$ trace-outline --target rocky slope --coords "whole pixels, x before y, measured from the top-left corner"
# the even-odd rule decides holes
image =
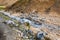
[[[35,0],[23,0],[25,1],[21,0],[12,5],[10,9],[9,10],[11,9],[16,11],[20,11],[31,12],[32,10],[36,10],[42,12],[40,11],[44,11],[49,8],[53,6],[54,6],[55,2],[55,0],[37,0],[39,1]],[[12,6],[13,6],[13,7],[12,8]]]
[[[4,40],[2,38],[4,38],[5,39],[4,35],[5,37],[6,35],[6,40],[60,40],[60,13],[59,15],[60,11],[60,0],[23,0],[25,1],[21,0],[19,1],[18,1],[9,7],[5,9],[7,10],[3,11],[0,11],[0,29],[5,29],[2,31],[2,30],[0,31],[5,32],[7,31],[9,32],[5,34],[5,33],[2,34],[2,35],[1,37],[0,35],[1,39],[2,40]],[[1,35],[1,33],[0,34]]]
[[[1,20],[0,20],[1,22],[0,23],[2,24],[1,26],[3,27],[2,29],[4,29],[5,30],[4,27],[6,28],[6,31],[4,31],[5,33],[4,34],[5,34],[5,36],[6,36],[7,40],[22,40],[22,39],[25,40],[26,39],[26,40],[40,40],[41,39],[41,40],[60,40],[60,27],[58,25],[50,24],[45,22],[45,19],[40,19],[40,20],[38,19],[36,20],[36,18],[35,19],[33,17],[37,17],[37,15],[36,16],[34,14],[32,18],[32,14],[29,15],[29,16],[26,17],[26,16],[23,15],[23,16],[20,16],[20,17],[14,16],[9,13],[5,12],[2,11],[0,12],[1,15],[0,16],[1,17]],[[4,25],[9,25],[10,26],[10,28],[7,28],[7,26],[5,27]],[[31,19],[28,17],[31,16]],[[2,21],[2,18],[4,21]],[[11,29],[11,28],[13,28]],[[9,29],[7,30],[7,29]],[[4,24],[3,23],[4,23]],[[2,25],[3,25],[3,26]],[[6,32],[7,31],[7,32]]]
[[[23,0],[22,1],[21,0],[17,2],[10,7],[6,9],[9,10],[13,14],[14,12],[15,14],[17,13],[19,15],[22,11],[23,13],[27,13],[27,15],[33,11],[39,12],[39,14],[38,15],[40,15],[40,17],[45,17],[46,19],[48,19],[48,22],[52,24],[60,25],[60,21],[59,21],[60,19],[59,18],[60,18],[60,6],[59,5],[60,5],[60,1],[59,0],[43,0],[43,1],[39,0],[37,1],[37,0],[24,0],[24,1]],[[11,10],[13,10],[11,11]],[[34,3],[33,3],[34,2]],[[13,11],[13,12],[12,11]],[[18,12],[18,13],[17,12]],[[46,21],[47,21],[47,20]]]

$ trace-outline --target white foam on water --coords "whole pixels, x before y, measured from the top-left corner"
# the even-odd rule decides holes
[[[10,13],[2,11],[0,11],[1,12],[5,15],[6,15],[11,18],[14,19],[15,19],[20,22],[23,23],[27,22],[31,25],[35,27],[40,27],[41,25],[34,24],[34,22],[30,20],[24,18],[22,19],[19,17],[15,17],[17,16],[10,15]],[[9,20],[8,23],[12,22],[13,24],[13,22]]]

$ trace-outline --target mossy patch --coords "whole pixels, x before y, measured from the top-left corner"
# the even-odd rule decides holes
[[[27,21],[25,24],[27,26],[28,30],[30,29],[30,25]]]
[[[18,23],[18,21],[14,19],[11,20],[14,21],[17,25]]]
[[[6,17],[3,13],[0,13],[0,17],[1,17],[5,20],[10,20],[11,18],[10,19],[7,15]]]
[[[0,10],[2,10],[6,8],[5,6],[0,6]]]

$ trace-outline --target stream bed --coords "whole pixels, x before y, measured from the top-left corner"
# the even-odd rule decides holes
[[[5,22],[8,24],[13,24],[14,26],[18,26],[18,24],[15,23],[14,20],[18,22],[18,23],[22,23],[20,24],[19,25],[26,23],[30,23],[28,24],[34,28],[38,28],[38,29],[42,28],[46,28],[50,30],[50,32],[54,33],[52,32],[56,33],[60,33],[60,32],[57,31],[60,31],[60,29],[57,25],[49,24],[48,24],[44,22],[40,22],[36,20],[35,22],[35,20],[33,21],[27,18],[23,18],[16,16],[14,16],[7,12],[1,11],[0,10],[0,14],[4,14],[2,15],[6,16],[6,19],[7,19],[8,16],[9,20],[4,20],[6,21]],[[4,18],[0,17],[0,22],[4,21],[3,19]],[[44,31],[42,35],[45,34]],[[27,33],[25,32],[24,32],[25,34]],[[31,30],[30,32],[32,33]],[[40,33],[42,32],[41,30]],[[23,30],[25,30],[24,28]],[[16,27],[16,29],[17,29],[17,28]],[[39,33],[38,32],[38,34],[39,34]],[[33,39],[32,38],[32,40],[33,40]]]

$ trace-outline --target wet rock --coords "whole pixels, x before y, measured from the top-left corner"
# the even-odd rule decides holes
[[[2,23],[7,24],[11,27],[18,27],[19,25],[20,24],[16,24],[14,21],[10,20],[7,20]]]
[[[32,20],[32,18],[30,17],[28,17],[25,19]]]
[[[44,39],[44,33],[42,32],[38,32],[37,35],[37,40],[41,40]]]
[[[34,24],[38,25],[42,25],[43,24],[37,21],[35,21]]]
[[[14,22],[10,20],[9,20],[4,21],[8,24],[16,24]]]
[[[31,24],[31,21],[27,19],[23,19],[24,24],[26,22],[27,22]]]

